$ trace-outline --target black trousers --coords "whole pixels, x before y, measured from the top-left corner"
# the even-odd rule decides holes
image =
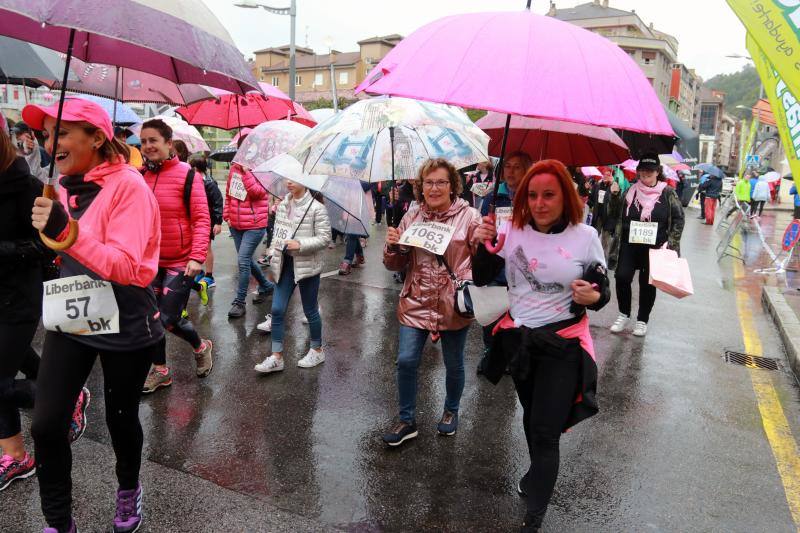
[[[558,359],[550,357],[532,357],[530,373],[525,381],[514,380],[520,403],[523,409],[523,424],[528,446],[531,464],[526,476],[527,508],[526,522],[540,526],[552,495],[558,475],[560,463],[560,438],[575,399],[579,384],[581,348],[576,341],[575,345],[563,351]]]
[[[750,204],[751,208],[750,212],[751,216],[756,215],[761,216],[766,201],[760,201],[752,200]]]
[[[38,320],[34,322],[11,324],[0,323],[0,346],[2,346],[2,355],[0,355],[0,439],[6,439],[15,436],[21,432],[20,408],[32,408],[34,404],[35,390],[35,380],[37,376],[39,364],[39,356],[30,346],[38,325]],[[21,371],[25,374],[26,379],[16,380],[17,373]]]
[[[618,264],[615,271],[616,289],[616,294],[620,313],[631,316],[632,296],[632,285],[634,276],[637,270],[639,271],[639,307],[636,320],[647,323],[656,299],[656,288],[649,283],[649,247],[642,245],[629,245],[623,242],[620,248]]]
[[[60,530],[68,528],[71,520],[72,484],[71,475],[72,457],[68,434],[71,417],[77,398],[90,373],[95,361],[99,356],[103,371],[106,421],[116,457],[116,473],[120,489],[134,489],[138,484],[143,438],[138,414],[141,391],[157,345],[126,351],[99,351],[62,334],[47,332],[45,339],[38,379],[37,395],[32,427],[42,510],[47,524]]]
[[[167,286],[174,287],[177,278],[184,278],[183,269],[173,268],[159,268],[157,275],[152,284],[158,301],[161,321],[166,330],[187,342],[196,350],[201,346],[202,340],[190,321],[182,317],[181,313],[188,303],[190,291],[179,292],[175,291],[168,293],[164,290]],[[166,337],[160,342],[160,349],[154,354],[153,364],[160,365],[166,365]]]

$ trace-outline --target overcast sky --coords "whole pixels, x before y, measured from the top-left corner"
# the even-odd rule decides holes
[[[306,45],[320,53],[328,51],[326,39],[330,38],[335,49],[345,52],[358,50],[357,41],[373,36],[397,33],[405,36],[421,26],[440,17],[456,13],[524,9],[526,0],[297,0],[297,45]],[[747,60],[724,57],[733,54],[747,55],[744,28],[724,0],[610,0],[610,7],[626,10],[635,9],[646,24],[653,22],[656,29],[673,35],[679,40],[679,61],[696,70],[705,80],[719,73],[728,73],[740,70]],[[289,44],[289,17],[274,15],[263,10],[241,9],[233,6],[233,0],[205,0],[231,34],[240,50],[249,57],[256,49]],[[547,13],[549,0],[533,0],[533,11],[542,14]],[[557,8],[572,7],[586,2],[579,0],[556,0]],[[258,0],[275,7],[289,6],[289,0]]]

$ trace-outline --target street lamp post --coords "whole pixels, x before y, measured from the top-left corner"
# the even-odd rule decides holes
[[[295,101],[296,69],[295,53],[296,49],[295,43],[296,37],[296,0],[291,0],[290,7],[286,8],[277,8],[265,5],[252,0],[241,0],[234,2],[234,6],[244,8],[261,8],[273,14],[290,16],[290,48],[289,71],[289,98]]]
[[[335,76],[335,67],[334,62],[335,56],[334,51],[332,48],[333,44],[333,40],[330,36],[325,38],[325,43],[329,49],[330,71],[330,76],[332,95],[332,102],[333,108],[335,113],[338,112],[338,103],[337,90]]]

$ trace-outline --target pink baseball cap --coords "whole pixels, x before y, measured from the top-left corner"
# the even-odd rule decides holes
[[[114,136],[111,120],[107,112],[98,104],[88,100],[76,97],[67,97],[64,103],[62,115],[62,120],[69,122],[86,122],[96,127],[105,133],[107,139],[112,140]],[[43,130],[45,117],[56,118],[58,113],[58,102],[48,106],[43,106],[30,104],[25,106],[22,111],[22,118],[29,127],[35,130]]]

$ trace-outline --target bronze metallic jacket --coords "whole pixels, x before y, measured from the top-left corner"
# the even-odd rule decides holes
[[[471,321],[457,315],[454,310],[454,286],[445,267],[439,263],[435,255],[422,249],[397,246],[384,246],[384,263],[387,269],[394,271],[406,271],[406,279],[400,295],[397,313],[398,319],[402,325],[430,331],[458,330],[468,326]],[[401,234],[415,221],[429,221],[447,224],[457,228],[444,256],[447,263],[459,279],[472,280],[471,259],[475,248],[471,245],[473,233],[480,223],[480,214],[458,197],[447,211],[439,213],[427,210],[424,205],[412,207],[402,220],[398,229]]]

